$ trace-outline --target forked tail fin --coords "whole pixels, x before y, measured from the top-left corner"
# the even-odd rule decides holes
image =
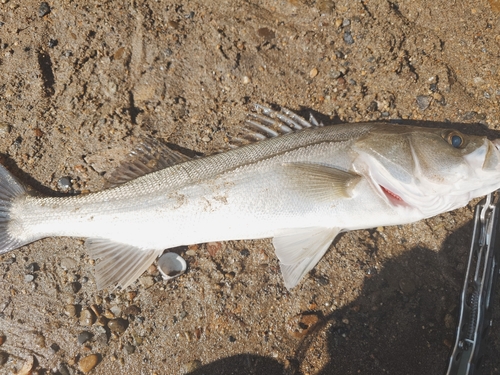
[[[26,241],[13,234],[13,230],[14,229],[19,229],[20,223],[18,223],[16,219],[12,217],[11,213],[12,205],[16,198],[26,194],[26,190],[21,183],[16,180],[4,167],[0,165],[0,254],[2,254],[19,247],[31,241]],[[15,230],[14,232],[19,232]]]

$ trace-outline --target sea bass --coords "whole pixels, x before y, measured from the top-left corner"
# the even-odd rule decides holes
[[[323,126],[312,119],[310,123],[287,109],[277,112],[258,105],[259,113],[251,113],[249,123],[255,130],[254,135],[266,139],[224,152],[193,160],[168,148],[160,154],[145,146],[135,151],[136,160],[122,166],[111,176],[117,186],[95,193],[63,197],[43,197],[32,195],[4,168],[0,166],[0,254],[45,237],[54,236],[85,237],[91,256],[96,259],[96,284],[99,289],[118,285],[125,288],[137,279],[166,248],[215,241],[271,238],[279,260],[286,288],[293,288],[320,260],[340,232],[351,230],[410,223],[464,206],[472,199],[500,188],[500,140],[489,141],[486,137],[466,135],[454,130],[415,127],[385,123],[364,123]]]

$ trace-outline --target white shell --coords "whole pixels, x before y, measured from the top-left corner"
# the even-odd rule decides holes
[[[184,273],[187,267],[186,261],[179,255],[173,252],[169,252],[162,255],[158,260],[157,265],[158,263],[158,268],[164,280],[169,280],[179,276]]]

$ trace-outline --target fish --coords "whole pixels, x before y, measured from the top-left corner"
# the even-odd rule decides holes
[[[258,104],[254,112],[250,112],[243,136],[234,138],[238,143],[253,137],[259,140],[205,157],[191,158],[166,146],[161,150],[147,142],[142,142],[108,178],[113,187],[91,193],[58,197],[35,195],[0,165],[0,255],[40,239],[55,236],[83,237],[90,256],[96,260],[95,280],[97,289],[129,286],[167,249],[179,246],[219,241],[271,238],[278,259],[286,288],[293,289],[320,260],[340,233],[345,231],[411,223],[467,205],[471,199],[488,194],[500,187],[500,140],[474,135],[467,135],[453,129],[429,128],[389,123],[358,123],[324,126],[313,117],[308,121],[286,108],[276,111]]]

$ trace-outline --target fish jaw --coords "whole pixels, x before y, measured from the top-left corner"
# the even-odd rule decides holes
[[[387,159],[378,158],[368,153],[360,152],[353,165],[355,170],[371,181],[372,187],[387,204],[397,210],[411,210],[420,212],[419,219],[431,217],[441,213],[465,206],[471,199],[488,194],[500,187],[500,138],[492,141],[484,138],[472,152],[463,156],[463,162],[455,165],[443,175],[441,181],[439,177],[429,178],[422,169],[416,153],[411,144],[409,148],[412,152],[413,164],[412,174],[408,173],[399,174],[400,170],[389,170]]]

